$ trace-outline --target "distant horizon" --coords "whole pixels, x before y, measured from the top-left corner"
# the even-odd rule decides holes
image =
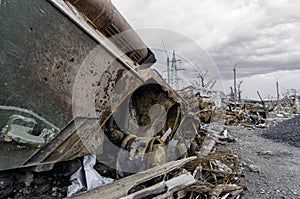
[[[280,85],[280,95],[288,89],[300,90],[300,45],[300,31],[300,4],[287,0],[272,0],[261,1],[251,0],[233,1],[225,0],[221,2],[216,0],[206,1],[191,0],[187,2],[182,0],[174,1],[166,0],[162,1],[154,0],[150,1],[140,0],[125,1],[121,0],[112,0],[115,5],[149,47],[164,49],[161,39],[165,41],[165,48],[169,51],[176,50],[179,56],[187,57],[194,64],[201,63],[202,67],[209,69],[212,77],[218,69],[218,74],[214,77],[223,83],[223,90],[227,94],[233,84],[233,67],[237,67],[237,81],[245,81],[241,86],[244,91],[242,95],[249,98],[257,98],[256,90],[260,91],[262,96],[276,96],[276,90],[275,83],[277,78]],[[191,70],[180,72],[190,79],[194,77]],[[158,55],[158,61],[166,64],[166,56]],[[151,34],[139,29],[152,29],[157,33]],[[196,51],[194,45],[198,45]],[[211,61],[205,58],[210,57]],[[161,34],[158,29],[162,30]]]

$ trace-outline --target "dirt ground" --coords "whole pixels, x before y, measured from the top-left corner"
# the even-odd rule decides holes
[[[241,168],[245,176],[245,181],[246,189],[242,197],[243,199],[258,198],[268,198],[272,199],[281,198],[300,198],[300,148],[297,148],[285,143],[275,142],[271,140],[263,138],[259,129],[254,130],[236,126],[237,127],[227,127],[238,141],[229,146],[232,147],[232,151],[239,155],[241,162]]]

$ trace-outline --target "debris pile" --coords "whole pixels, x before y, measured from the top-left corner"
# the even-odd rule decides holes
[[[237,107],[235,109],[231,106],[233,105],[228,105],[226,109],[226,118],[225,125],[232,125],[243,124],[244,126],[261,127],[265,127],[266,111],[261,107],[257,105],[251,105],[247,104],[249,105],[244,105],[244,107],[243,108]]]
[[[244,179],[239,170],[239,161],[237,156],[228,151],[219,150],[217,146],[220,142],[223,146],[227,140],[229,142],[233,141],[229,131],[226,129],[220,132],[212,130],[201,130],[202,134],[197,134],[189,150],[189,157],[173,161],[163,164],[157,166],[120,179],[112,183],[104,185],[95,189],[73,196],[75,198],[105,198],[109,192],[111,198],[198,198],[237,198],[242,193],[244,186]]]
[[[299,113],[299,96],[295,95],[290,96],[286,96],[281,99],[277,101],[271,100],[262,100],[260,101],[244,99],[238,103],[234,104],[233,99],[230,99],[226,104],[226,118],[225,125],[242,125],[248,127],[265,128],[276,124],[292,117]]]
[[[115,123],[127,104],[122,104],[115,110],[115,114],[109,117],[100,131],[98,119],[78,118],[72,121],[57,134],[46,141],[40,146],[29,146],[28,142],[23,142],[33,131],[33,127],[26,127],[27,122],[35,120],[21,116],[11,116],[2,131],[2,142],[7,146],[26,146],[19,149],[14,148],[14,152],[19,152],[22,156],[25,152],[29,152],[28,157],[18,164],[12,162],[13,158],[8,159],[12,165],[10,173],[12,180],[6,176],[8,165],[3,165],[3,170],[0,174],[2,180],[0,190],[1,196],[14,198],[27,197],[42,197],[50,198],[73,197],[84,198],[88,196],[102,197],[107,198],[105,191],[110,193],[110,198],[143,198],[147,197],[168,198],[172,197],[177,198],[237,198],[243,190],[243,177],[238,168],[238,158],[229,151],[219,150],[218,145],[225,145],[236,140],[227,129],[211,129],[210,124],[215,106],[212,100],[208,97],[204,98],[198,95],[192,97],[190,102],[180,108],[171,98],[180,102],[180,98],[170,95],[173,91],[163,84],[159,86],[152,84],[140,87],[131,97],[128,113],[132,112],[134,116],[128,118],[129,124],[126,131]],[[4,138],[8,136],[23,133],[21,138],[9,142]],[[145,129],[132,125],[136,120],[141,123],[152,122]],[[97,152],[93,155],[89,154],[92,149]],[[166,89],[170,89],[168,95],[164,94]],[[22,122],[15,125],[16,118]],[[139,132],[134,134],[130,132]]]
[[[199,103],[199,120],[204,123],[207,124],[209,124],[211,120],[213,111],[215,107],[214,102],[206,98],[199,95],[196,95]]]
[[[296,147],[300,148],[300,138],[299,134],[300,130],[300,117],[299,115],[287,120],[286,120],[268,128],[261,130],[260,133],[262,137],[273,140],[279,142],[284,142]]]
[[[228,130],[219,131],[206,129],[202,129],[195,137],[189,150],[189,156],[182,159],[169,162],[157,166],[117,180],[107,178],[102,175],[108,176],[111,171],[101,168],[101,164],[98,161],[94,167],[96,157],[88,155],[71,161],[57,163],[51,171],[35,173],[36,172],[23,172],[19,173],[15,171],[1,173],[1,180],[0,195],[4,197],[18,198],[22,198],[26,197],[35,198],[43,197],[48,198],[60,198],[70,196],[77,198],[84,198],[88,197],[97,198],[106,198],[109,193],[111,198],[180,198],[236,198],[242,193],[244,186],[244,179],[238,168],[239,162],[238,157],[227,151],[220,151],[217,146],[219,143],[223,145],[234,140]],[[75,193],[82,193],[77,196]]]
[[[80,162],[78,159],[67,163],[57,163],[51,171],[43,172],[34,172],[23,170],[13,170],[2,172],[0,174],[0,198],[12,198],[16,199],[23,198],[48,198],[46,199],[55,198],[63,198],[67,196],[67,190],[70,183],[70,177],[71,173],[76,171],[80,164]]]
[[[166,198],[237,198],[243,189],[243,178],[238,169],[238,158],[230,152],[219,150],[217,146],[235,141],[228,130],[216,131],[209,129],[216,107],[221,108],[221,97],[215,92],[209,91],[196,95],[194,91],[188,100],[173,90],[151,66],[157,60],[152,52],[109,0],[69,0],[67,1],[44,1],[21,3],[12,0],[0,13],[0,17],[13,20],[5,24],[3,40],[15,40],[14,35],[18,32],[24,32],[24,27],[32,33],[24,35],[14,47],[17,51],[22,48],[35,49],[19,57],[25,57],[22,71],[18,62],[11,59],[4,59],[3,66],[4,74],[11,74],[11,71],[19,71],[15,74],[4,76],[2,82],[7,85],[2,92],[0,122],[1,131],[0,136],[0,198],[54,198],[71,197],[80,198],[89,196],[96,198],[143,198],[147,197]],[[28,21],[22,19],[35,19],[39,25],[32,28]],[[10,25],[20,20],[25,23],[21,26]],[[5,51],[11,51],[10,45],[6,45]],[[17,14],[11,10],[22,10]]]

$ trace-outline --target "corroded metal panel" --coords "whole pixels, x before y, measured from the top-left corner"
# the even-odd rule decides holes
[[[28,112],[35,113],[56,126],[60,128],[64,127],[72,118],[72,95],[75,78],[83,60],[88,54],[97,44],[95,40],[90,37],[71,21],[63,14],[47,1],[35,0],[5,0],[0,2],[0,103],[1,107],[7,107],[9,108],[0,110],[0,123],[1,129],[5,125],[9,116],[15,114],[19,114],[32,117]],[[25,162],[38,148],[26,147],[11,143],[4,143],[1,139],[1,151],[0,149],[1,162],[5,161],[5,165],[1,163],[1,169],[13,168]],[[21,110],[30,110],[25,113]],[[38,125],[43,122],[38,122]]]
[[[6,155],[8,164],[0,166],[0,170],[28,166],[52,163],[69,160],[82,156],[88,153],[101,154],[103,143],[103,127],[120,106],[139,88],[146,84],[156,84],[159,89],[156,96],[153,92],[149,93],[149,99],[157,98],[157,103],[162,105],[168,111],[175,104],[181,102],[169,87],[164,84],[162,79],[150,70],[141,70],[137,72],[133,63],[141,59],[135,60],[128,55],[134,61],[129,63],[124,60],[125,54],[117,58],[111,49],[116,48],[113,41],[98,45],[99,41],[93,34],[88,34],[87,24],[81,24],[70,20],[70,13],[66,16],[52,5],[57,5],[52,1],[41,1],[35,0],[22,2],[14,0],[9,1],[1,1],[0,8],[0,18],[5,20],[0,21],[1,28],[0,33],[1,41],[0,46],[2,50],[0,54],[0,84],[5,85],[0,87],[0,106],[24,108],[46,120],[58,130],[62,129],[54,139],[39,148],[26,147],[12,144],[13,150],[7,147],[7,143],[3,143],[4,149],[0,151],[1,159],[6,154],[19,154],[19,156]],[[8,116],[12,115],[13,111],[8,109],[0,111],[0,125],[4,126]],[[135,107],[142,121],[147,115],[148,109],[156,103],[148,103],[146,110]],[[141,41],[136,34],[125,37],[127,43],[134,43],[133,40]],[[114,24],[122,23],[121,15],[112,20]],[[103,35],[96,33],[103,39]],[[115,45],[124,51],[121,46]],[[144,54],[143,60],[148,55]],[[27,117],[29,115],[22,112]],[[143,96],[134,96],[138,98]],[[143,51],[148,47],[144,47]]]
[[[35,0],[11,0],[7,1],[3,0],[0,5],[0,85],[0,105],[22,107],[31,110],[47,119],[52,123],[60,127],[65,126],[72,117],[71,102],[73,84],[78,70],[83,60],[87,54],[98,44],[47,1]],[[0,124],[2,126],[8,113],[0,114]]]

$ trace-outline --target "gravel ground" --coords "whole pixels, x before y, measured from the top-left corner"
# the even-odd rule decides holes
[[[267,139],[261,136],[261,129],[249,129],[239,126],[228,127],[232,134],[238,141],[230,146],[232,151],[240,157],[241,165],[240,163],[241,169],[245,175],[245,183],[246,189],[243,194],[242,198],[247,199],[257,198],[268,199],[287,198],[300,199],[300,148],[294,147],[299,145],[299,141],[296,143],[299,138],[296,131],[299,129],[299,117],[297,117],[279,124],[269,129],[264,130],[263,136],[273,133],[269,137],[274,139]],[[285,133],[284,135],[280,135],[280,132]],[[284,140],[281,143],[280,139]]]
[[[287,143],[293,146],[300,148],[300,115],[299,115],[291,119],[287,120],[286,120],[276,125],[266,129],[259,131],[260,132],[262,137],[279,142]]]

